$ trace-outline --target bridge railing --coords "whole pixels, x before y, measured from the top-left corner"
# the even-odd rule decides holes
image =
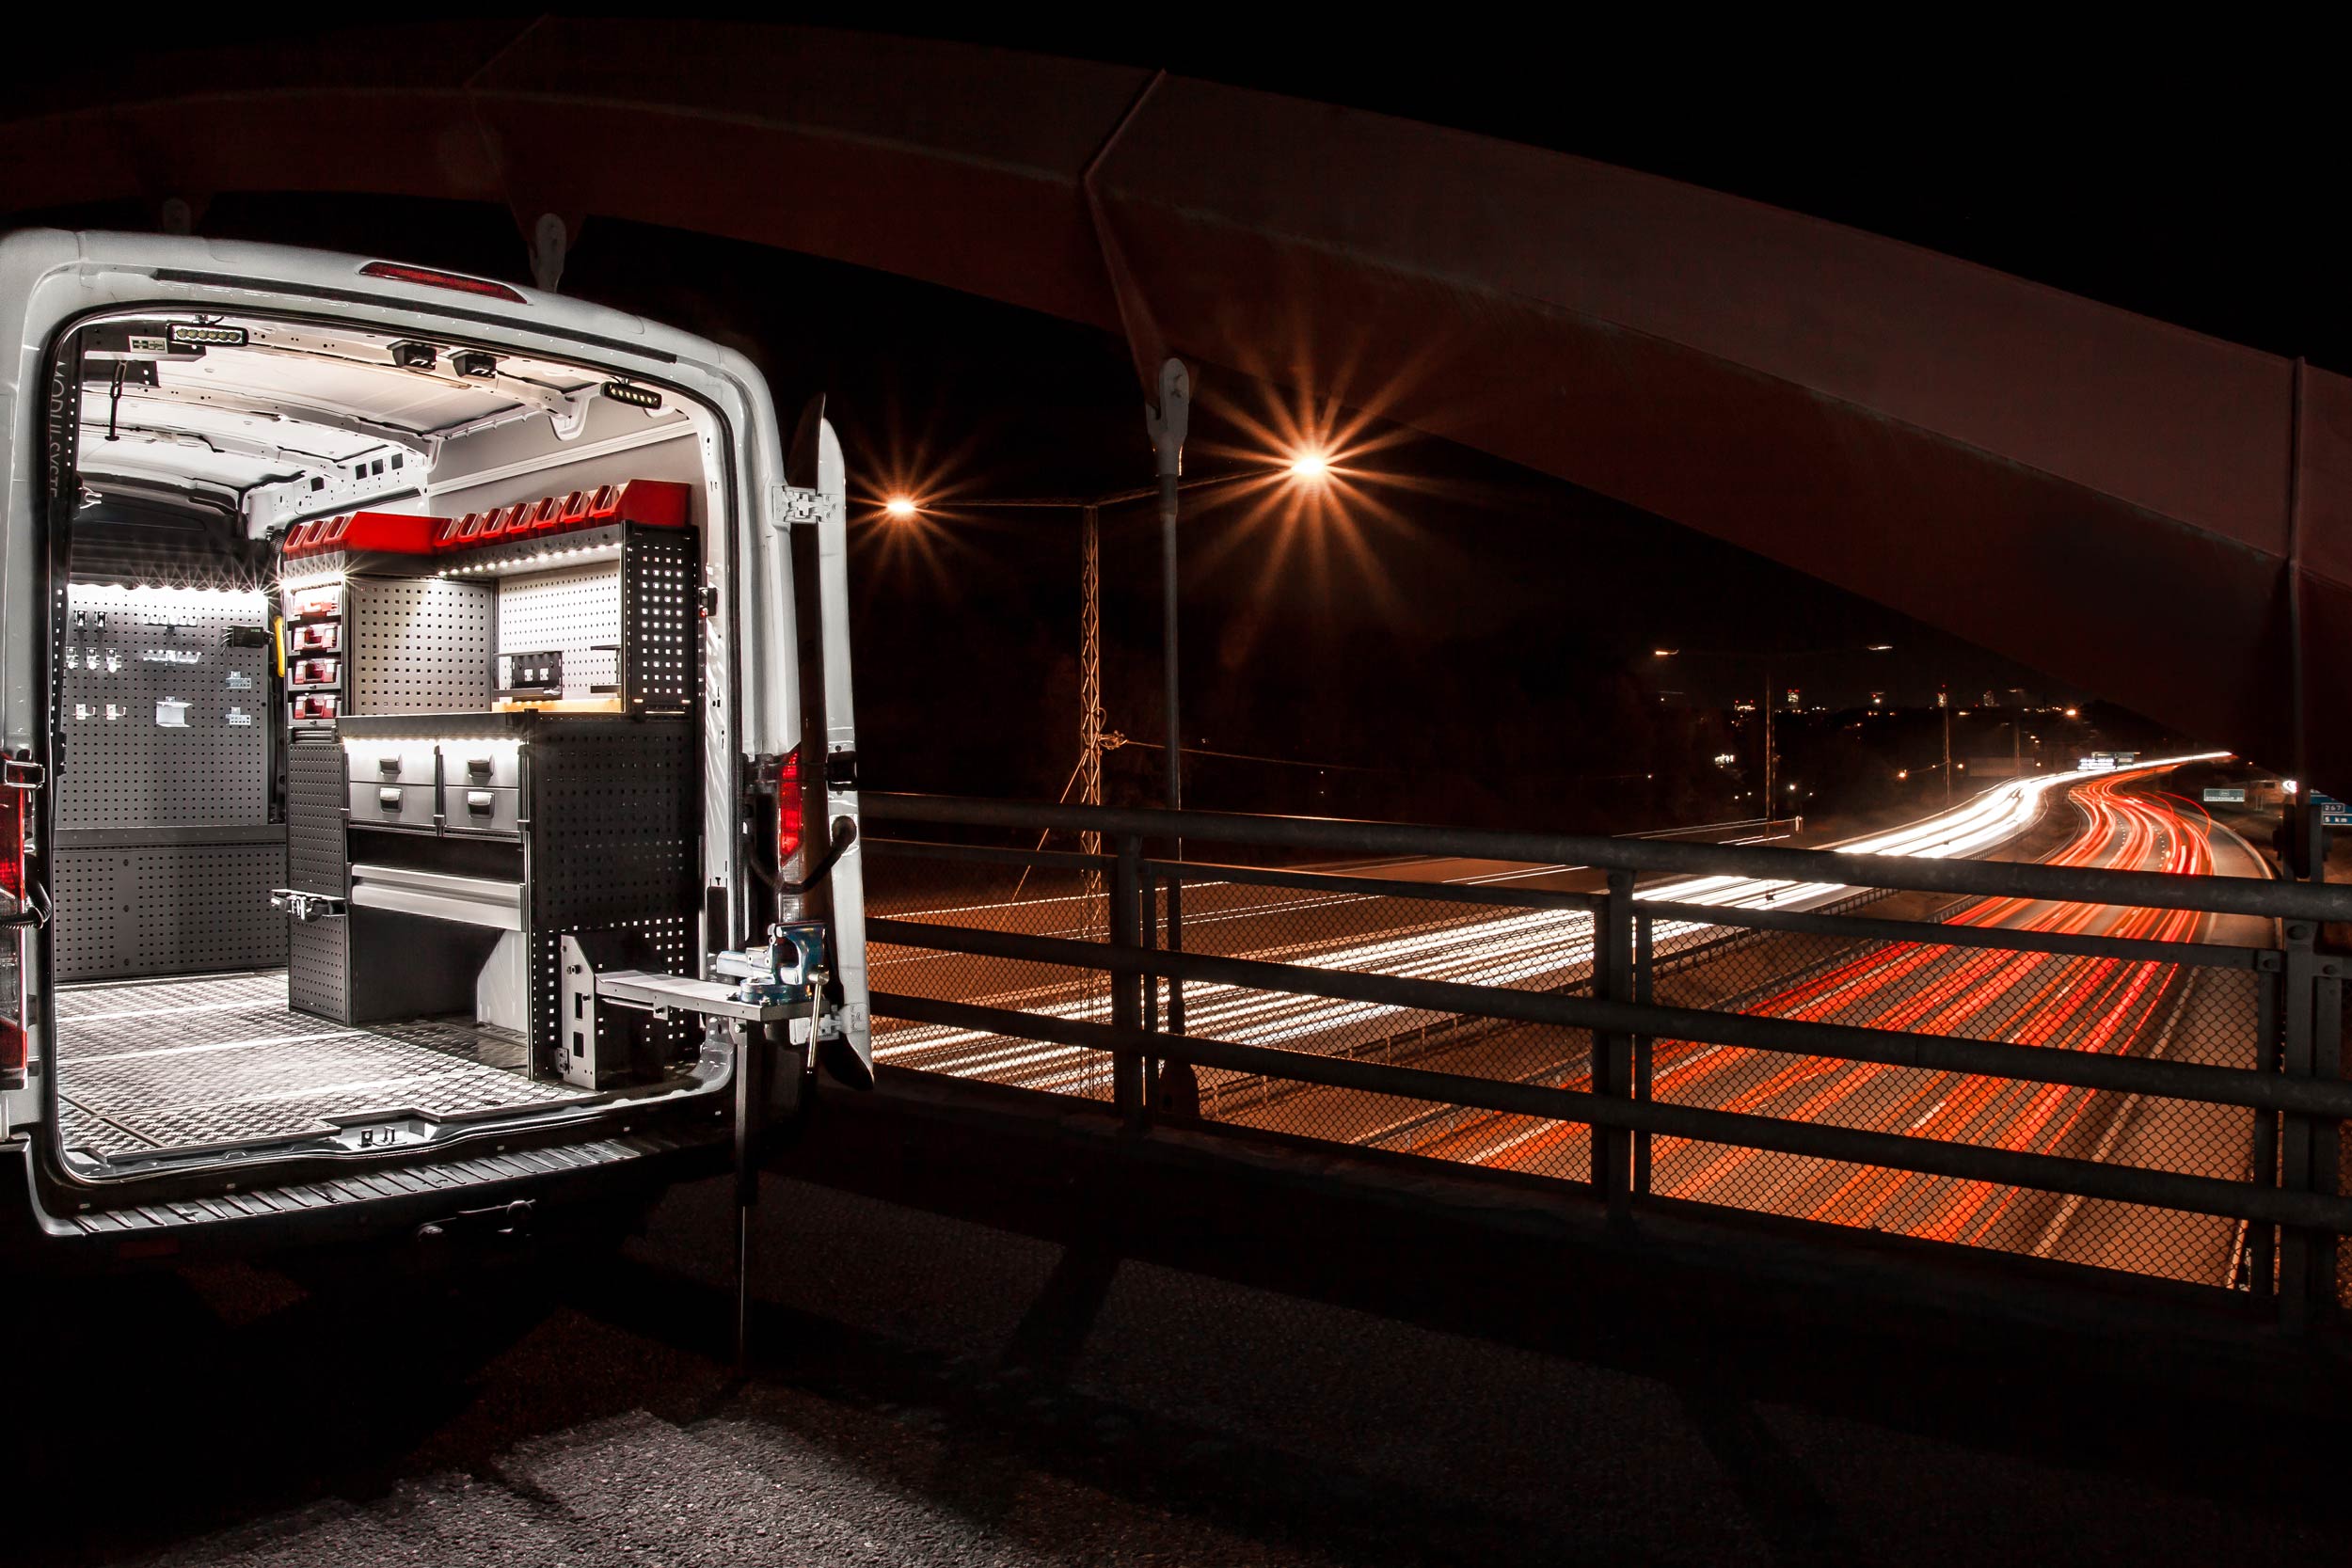
[[[2262,1298],[2291,1330],[2339,1318],[2352,1292],[2337,1257],[2352,1224],[2340,1128],[2352,1104],[2342,1064],[2344,960],[2318,948],[2323,924],[2352,919],[2352,888],[2081,867],[1191,813],[1123,811],[903,796],[867,796],[877,1054],[884,1064],[1106,1101],[1129,1119],[1263,1131],[1567,1184],[1616,1212],[1686,1202],[1914,1236]],[[1507,869],[1473,881],[1417,881],[1396,857],[1464,857],[1549,869],[1544,888]],[[1102,852],[1035,847],[1057,833]]]

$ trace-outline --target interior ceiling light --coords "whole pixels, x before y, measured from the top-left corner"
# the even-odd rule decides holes
[[[246,328],[176,322],[169,322],[166,328],[167,342],[173,351],[182,351],[210,347],[241,347],[248,345],[249,334]]]
[[[605,397],[629,405],[651,410],[658,410],[663,406],[662,397],[658,391],[618,380],[604,383],[600,390]]]

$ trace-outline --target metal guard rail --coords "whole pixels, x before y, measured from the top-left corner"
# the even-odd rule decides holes
[[[879,851],[1072,873],[1110,896],[1107,942],[873,915],[869,932],[881,943],[1108,974],[1108,1022],[878,990],[878,1015],[1107,1053],[1116,1104],[1133,1121],[1148,1119],[1160,1063],[1184,1063],[1251,1080],[1370,1094],[1591,1129],[1591,1188],[1614,1212],[1651,1193],[1651,1135],[1983,1184],[2237,1221],[2233,1286],[2276,1300],[2281,1328],[2299,1333],[2338,1307],[2337,1237],[2352,1233],[2352,1197],[2343,1196],[2336,1162],[2352,1091],[2339,1069],[2346,960],[2316,948],[2322,921],[2352,919],[2352,887],[2058,866],[1201,813],[1062,807],[922,796],[866,796],[870,818],[968,828],[1102,835],[1104,854],[874,838]],[[2176,967],[2186,975],[2248,974],[2240,1067],[2102,1051],[1750,1013],[1714,997],[1702,1007],[1657,1005],[1651,977],[1771,932],[1904,947],[2060,955]],[[2107,1160],[2107,1140],[2090,1158],[1654,1099],[1654,1048],[1664,1040],[1947,1074],[2252,1112],[2241,1178]],[[1179,893],[1221,881],[1334,895],[1303,907],[1377,898],[1556,913],[1585,954],[1542,990],[1184,952]],[[1588,1088],[1565,1087],[1558,1075],[1487,1076],[1193,1035],[1184,1022],[1185,982],[1363,1006],[1453,1023],[1486,1021],[1585,1032]],[[1895,888],[1959,896],[2236,914],[2278,922],[2270,946],[2242,946],[1871,915],[1866,906]],[[1606,891],[1577,892],[1416,881],[1380,875],[1150,858],[1144,844],[1181,840],[1327,853],[1471,857],[1605,872]],[[1636,894],[1638,875],[1738,876],[1854,890],[1835,904],[1802,909],[1688,903]],[[1685,944],[1684,930],[1740,933]]]
[[[1685,876],[1737,875],[1798,883],[1821,882],[2059,902],[2172,909],[2318,922],[2352,922],[2352,884],[2314,884],[2235,879],[2187,879],[2164,873],[1765,847],[1708,846],[1601,836],[1548,834],[1327,818],[1259,816],[1224,813],[1070,806],[914,794],[872,793],[861,797],[862,811],[880,820],[1040,832],[1058,831],[1346,853],[1452,856]]]
[[[1699,1140],[2292,1227],[2343,1231],[2352,1228],[2352,1199],[2056,1155],[2027,1153],[1534,1085],[1230,1042],[1194,1036],[1178,1037],[988,1006],[876,992],[876,1010],[911,1021],[975,1028],[1134,1057],[1147,1056],[1405,1098],[1444,1102],[1573,1123]]]
[[[884,942],[1131,974],[1142,974],[1437,1012],[1751,1048],[1792,1054],[1967,1073],[2340,1118],[2352,1117],[2352,1083],[2284,1078],[2249,1069],[1777,1018],[1212,956],[1196,953],[1125,947],[977,927],[870,916],[869,935]],[[1308,1053],[1272,1051],[1270,1059],[1290,1064],[1321,1059]],[[1936,1140],[1895,1138],[1892,1146],[1908,1149],[1947,1147]],[[2342,1217],[2352,1222],[2352,1198],[2342,1199]],[[1904,1159],[1875,1158],[1867,1163],[1903,1164]],[[1580,1114],[1559,1119],[1608,1122]]]

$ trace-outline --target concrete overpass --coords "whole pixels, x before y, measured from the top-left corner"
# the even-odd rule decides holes
[[[1397,119],[1141,71],[965,45],[751,24],[547,20],[415,24],[117,62],[16,95],[0,122],[0,212],[17,219],[121,198],[202,204],[220,192],[376,193],[504,203],[522,223],[606,215],[725,235],[912,277],[1124,334],[1143,363],[1168,350],[1347,403],[1591,488],[1818,576],[2177,726],[2352,796],[2352,736],[2319,721],[2352,701],[2352,380],[1839,226],[1577,158]]]

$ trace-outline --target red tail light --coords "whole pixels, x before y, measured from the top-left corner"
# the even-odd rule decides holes
[[[0,932],[0,1089],[23,1086],[28,1060],[28,1043],[24,1022],[23,958],[24,938],[21,928]],[[12,914],[22,910],[26,890],[23,857],[24,820],[30,792],[11,785],[0,785],[0,891],[8,895],[3,911]]]
[[[800,753],[797,749],[782,759],[778,779],[777,865],[780,874],[787,871],[791,860],[803,847],[804,829],[804,801],[802,789]]]
[[[13,901],[21,901],[24,892],[23,854],[25,806],[29,791],[9,786],[0,788],[0,892]]]
[[[373,261],[360,268],[362,276],[447,289],[520,304],[528,303],[524,296],[508,285],[495,281],[388,261]]]

